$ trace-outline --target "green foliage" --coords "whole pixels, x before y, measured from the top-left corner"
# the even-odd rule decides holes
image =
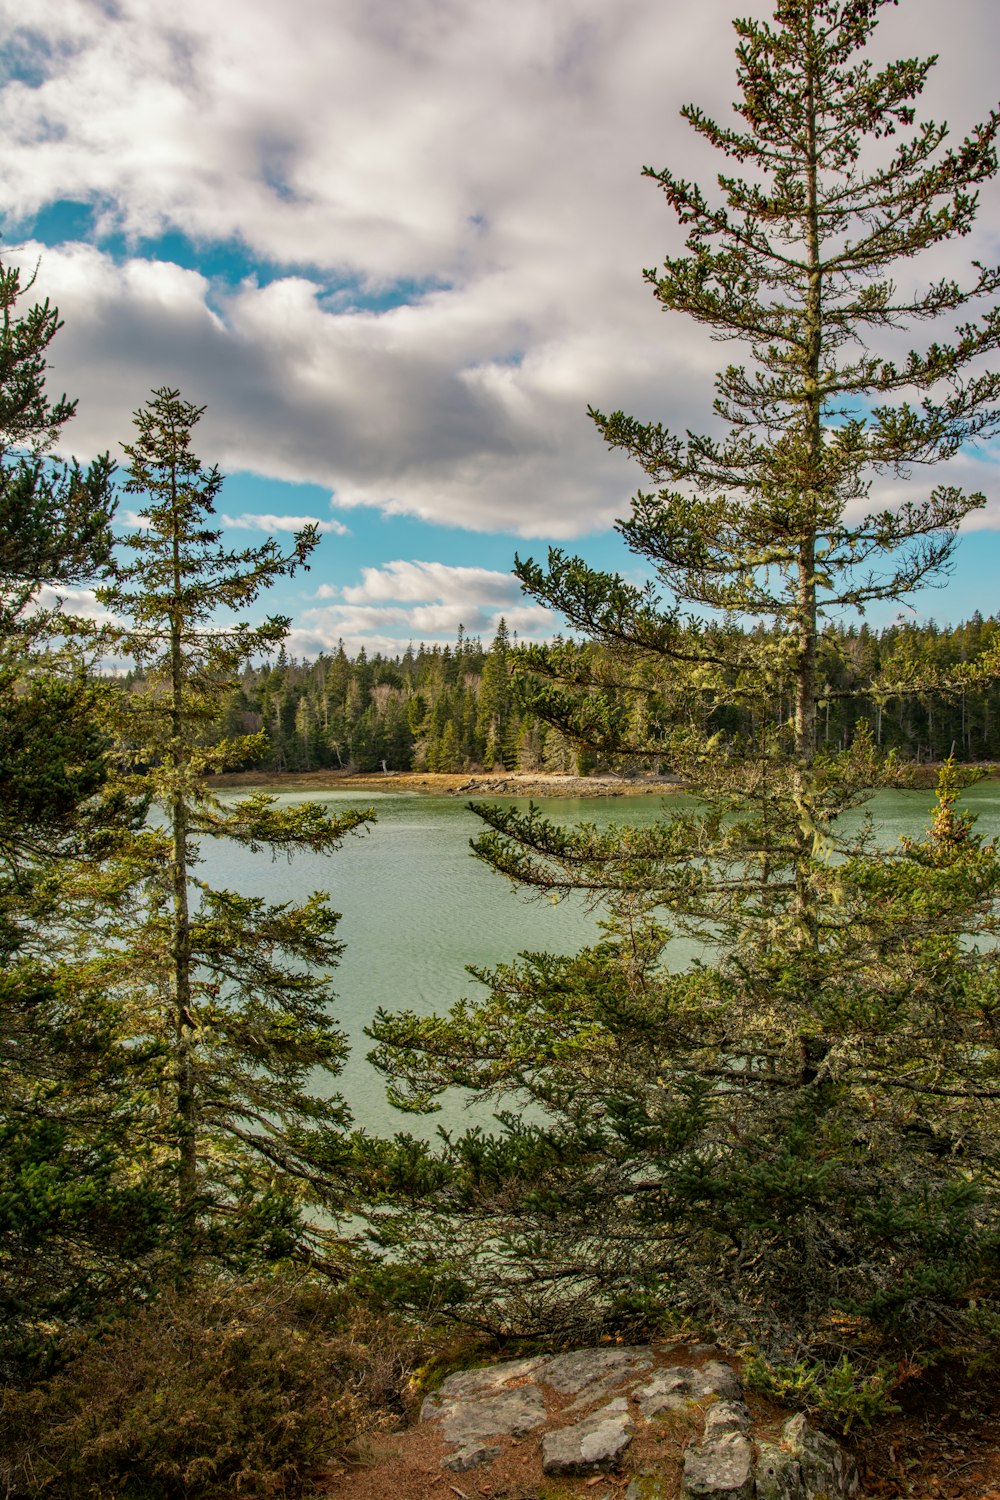
[[[110,483],[113,467],[105,454],[83,471],[75,462],[59,464],[46,457],[77,407],[64,396],[52,403],[45,392],[46,353],[60,326],[58,311],[45,300],[22,311],[18,304],[31,289],[34,278],[23,284],[18,269],[0,264],[0,307],[3,315],[0,330],[0,667],[4,660],[3,645],[13,637],[22,641],[35,638],[43,624],[20,616],[19,612],[40,583],[72,583],[91,578],[110,554],[109,522],[115,506]]]
[[[457,1006],[447,1017],[377,1016],[375,1061],[394,1076],[393,1097],[407,1107],[428,1108],[449,1085],[470,1089],[478,1098],[532,1102],[498,1114],[502,1134],[450,1137],[436,1157],[412,1144],[385,1167],[387,1194],[407,1194],[423,1206],[422,1234],[411,1250],[425,1274],[432,1264],[465,1316],[481,1327],[538,1332],[553,1322],[579,1332],[606,1319],[633,1327],[636,1300],[645,1301],[650,1324],[664,1308],[748,1332],[767,1347],[794,1343],[825,1352],[852,1338],[882,1338],[905,1348],[931,1336],[949,1339],[995,1291],[992,1279],[996,1131],[982,1101],[996,1096],[1000,1073],[993,1023],[998,996],[988,953],[966,946],[970,931],[992,945],[1000,870],[996,849],[969,834],[960,854],[944,860],[937,832],[889,860],[860,858],[825,872],[831,886],[829,943],[821,959],[771,950],[766,961],[738,953],[718,967],[669,972],[664,930],[620,916],[604,942],[569,959],[534,954],[482,976],[487,997]],[[404,1261],[411,1252],[382,1227],[386,1242]],[[612,830],[607,847],[623,846],[631,829]]]
[[[663,769],[663,737],[678,717],[674,695],[660,693],[650,672],[632,663],[630,682],[612,645],[588,642],[519,651],[520,665],[607,690],[626,684],[621,714],[575,723],[574,732],[603,737],[601,751],[580,744],[563,727],[539,717],[538,683],[531,689],[532,707],[523,702],[523,681],[509,674],[514,658],[509,643],[499,637],[487,648],[466,639],[459,648],[421,647],[394,658],[362,652],[354,661],[342,650],[313,662],[287,660],[280,668],[250,665],[231,688],[220,693],[221,705],[209,741],[232,743],[225,760],[235,768],[277,771],[354,767],[363,770],[441,769],[441,755],[461,771],[502,768],[584,774],[591,770]],[[845,749],[868,727],[877,748],[908,761],[940,760],[953,748],[958,761],[1000,760],[1000,686],[981,666],[1000,650],[1000,624],[977,615],[954,628],[902,620],[878,629],[827,621],[817,652],[817,744],[831,754]],[[734,693],[705,712],[709,727],[749,742],[761,721],[777,728],[789,717],[789,684],[775,673],[767,700],[751,703]],[[778,658],[777,637],[756,623],[739,649]],[[706,631],[687,622],[679,633],[679,649],[694,653],[703,648]],[[620,736],[643,755],[623,756]],[[131,678],[133,691],[142,691],[142,673]]]
[[[832,1368],[817,1362],[801,1361],[793,1365],[772,1364],[754,1353],[744,1364],[743,1375],[748,1387],[782,1404],[800,1408],[828,1421],[846,1435],[856,1423],[869,1427],[901,1410],[891,1395],[900,1383],[900,1371],[895,1367],[880,1366],[874,1371],[859,1368],[846,1353]]]
[[[154,1271],[167,1206],[162,1183],[151,1168],[140,1118],[150,1052],[124,1041],[121,1008],[69,951],[71,927],[99,923],[93,902],[83,898],[72,872],[78,859],[98,858],[142,811],[126,793],[107,795],[109,738],[99,723],[106,689],[88,678],[73,628],[57,610],[23,610],[39,586],[92,580],[110,549],[111,465],[102,457],[86,470],[48,457],[76,406],[64,397],[52,403],[45,391],[46,353],[60,325],[57,311],[46,302],[23,309],[19,302],[30,289],[15,270],[0,266],[0,623],[0,1377],[5,1380],[46,1365],[67,1329],[104,1312],[147,1287]]]

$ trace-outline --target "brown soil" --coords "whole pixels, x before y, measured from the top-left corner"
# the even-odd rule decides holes
[[[623,1500],[630,1478],[643,1471],[654,1471],[665,1481],[668,1500],[679,1497],[684,1448],[699,1435],[700,1423],[684,1413],[644,1423],[637,1415],[636,1436],[620,1472],[588,1479],[555,1479],[542,1476],[539,1440],[550,1424],[524,1439],[496,1439],[503,1452],[492,1464],[459,1475],[441,1468],[441,1459],[451,1450],[431,1424],[410,1426],[369,1437],[351,1461],[332,1467],[324,1477],[319,1491],[324,1500],[510,1500]],[[854,1454],[861,1470],[864,1496],[879,1500],[1000,1500],[1000,1393],[988,1377],[980,1384],[950,1383],[947,1374],[936,1373],[908,1384],[897,1395],[905,1410],[873,1429],[841,1440]],[[789,1411],[749,1393],[755,1436],[776,1440]],[[684,1354],[680,1348],[665,1346],[662,1352],[672,1363]]]
[[[425,1427],[371,1438],[354,1462],[329,1473],[319,1492],[327,1500],[452,1500],[477,1500],[602,1500],[606,1495],[621,1500],[634,1473],[653,1470],[668,1482],[665,1500],[679,1497],[684,1447],[697,1433],[655,1422],[637,1435],[621,1472],[590,1480],[542,1478],[536,1435],[520,1440],[497,1438],[504,1451],[491,1465],[459,1475],[439,1467],[448,1446]],[[896,1424],[852,1445],[864,1476],[863,1494],[871,1500],[1000,1500],[1000,1431],[944,1437],[911,1424]],[[760,1433],[774,1439],[788,1412],[780,1412]]]
[[[650,778],[623,778],[615,776],[574,776],[569,774],[504,772],[452,773],[411,772],[357,773],[335,770],[287,773],[233,772],[207,778],[213,788],[265,787],[275,791],[301,790],[308,791],[407,791],[439,795],[500,796],[524,798],[535,797],[611,797],[673,794],[684,790],[680,783]]]
[[[895,1395],[903,1409],[899,1415],[856,1437],[853,1447],[865,1480],[865,1494],[875,1500],[903,1497],[925,1500],[1000,1500],[1000,1390],[994,1373],[985,1373],[977,1378],[957,1374],[940,1365],[902,1386]]]

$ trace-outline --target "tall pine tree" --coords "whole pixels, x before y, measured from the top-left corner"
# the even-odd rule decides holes
[[[58,312],[47,301],[24,305],[32,286],[10,265],[0,265],[0,765],[0,1370],[15,1377],[64,1328],[110,1306],[139,1284],[157,1244],[164,1206],[154,1175],[145,1172],[142,1139],[134,1134],[136,1089],[144,1067],[143,1051],[122,1043],[120,1009],[87,969],[68,959],[69,928],[77,917],[94,925],[94,906],[74,904],[70,871],[79,859],[99,858],[134,814],[129,798],[106,796],[108,738],[99,725],[103,686],[87,676],[85,656],[75,647],[73,622],[55,608],[38,608],[40,588],[93,582],[111,549],[112,467],[105,455],[85,468],[53,457],[77,404],[64,397],[52,402],[46,390],[47,352],[60,327]]]
[[[399,1101],[423,1108],[452,1083],[516,1103],[498,1140],[458,1139],[428,1172],[427,1241],[477,1317],[511,1327],[560,1326],[670,1306],[750,1335],[772,1351],[905,1344],[990,1327],[998,1141],[989,1117],[1000,1079],[994,1020],[1000,1000],[990,956],[1000,878],[996,851],[952,819],[950,771],[929,840],[882,854],[840,818],[895,775],[863,728],[843,755],[817,747],[818,653],[839,648],[824,619],[908,594],[946,569],[960,521],[984,499],[944,483],[893,508],[865,508],[880,476],[911,477],[1000,426],[1000,376],[980,369],[1000,341],[999,272],[983,267],[910,294],[911,260],[973,227],[977,185],[995,174],[997,115],[952,149],[942,125],[915,123],[914,105],[932,63],[908,60],[877,69],[862,55],[886,0],[780,0],[772,24],[738,20],[739,120],[722,126],[692,105],[683,112],[693,129],[726,157],[715,196],[669,171],[650,171],[687,234],[686,252],[645,274],[660,304],[748,351],[717,376],[714,428],[684,435],[622,414],[592,413],[605,440],[635,457],[651,481],[619,531],[670,592],[669,602],[562,554],[517,566],[525,590],[608,647],[599,660],[556,646],[521,651],[521,690],[532,710],[571,738],[609,755],[651,756],[682,775],[701,802],[647,828],[561,829],[534,811],[486,806],[479,855],[512,879],[555,896],[578,889],[606,903],[605,940],[571,960],[534,954],[484,977],[490,993],[444,1018],[380,1017],[374,1032]],[[958,330],[900,358],[890,352],[899,329],[959,316]],[[715,957],[674,972],[670,940],[695,935]],[[740,616],[768,623],[759,633],[735,629]]]
[[[222,477],[194,454],[190,437],[202,411],[164,387],[136,414],[126,490],[139,498],[141,527],[124,539],[125,560],[116,562],[99,598],[120,623],[106,632],[116,651],[143,667],[141,684],[120,694],[114,711],[119,752],[159,815],[116,859],[104,878],[119,893],[93,956],[108,988],[131,1003],[136,1036],[161,1049],[158,1091],[159,1148],[172,1173],[182,1265],[204,1253],[254,1257],[314,1253],[324,1237],[310,1227],[317,1205],[335,1211],[343,1191],[337,1168],[350,1115],[342,1098],[317,1092],[317,1075],[338,1073],[346,1047],[330,1016],[330,972],[342,947],[334,935],[338,917],[321,891],[299,906],[212,889],[197,877],[202,839],[222,837],[255,852],[331,851],[371,816],[360,810],[336,815],[317,802],[284,807],[262,793],[228,805],[207,790],[205,776],[252,755],[251,736],[209,744],[222,699],[249,660],[280,649],[290,622],[278,616],[257,624],[219,619],[248,608],[273,581],[304,565],[317,539],[314,529],[301,532],[287,555],[273,541],[235,553],[225,548],[212,517]]]

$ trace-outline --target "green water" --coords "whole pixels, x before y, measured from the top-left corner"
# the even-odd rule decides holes
[[[526,897],[470,854],[469,842],[483,826],[461,799],[398,793],[280,794],[280,802],[318,800],[339,808],[375,805],[379,821],[365,836],[350,838],[332,858],[303,854],[289,862],[251,854],[230,844],[207,845],[199,874],[211,884],[278,901],[298,901],[317,889],[327,890],[342,919],[338,933],[347,946],[336,975],[337,1019],[352,1041],[352,1054],[339,1082],[359,1125],[381,1134],[402,1128],[429,1134],[439,1124],[460,1124],[462,1112],[457,1103],[425,1123],[394,1111],[386,1104],[382,1080],[365,1059],[369,1043],[362,1032],[377,1008],[440,1011],[479,988],[464,966],[490,966],[530,949],[572,953],[596,936],[598,916],[573,897],[556,905]],[[636,798],[562,799],[539,804],[550,817],[567,822],[652,822],[680,799]],[[867,806],[882,841],[889,845],[905,834],[918,836],[927,826],[933,794],[925,791],[882,793]],[[1000,783],[985,783],[967,792],[964,805],[979,814],[981,832],[1000,832]],[[861,819],[856,812],[844,824]]]

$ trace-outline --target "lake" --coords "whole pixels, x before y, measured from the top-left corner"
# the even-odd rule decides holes
[[[338,1082],[361,1127],[384,1134],[400,1128],[429,1135],[441,1124],[457,1125],[469,1119],[457,1105],[426,1119],[397,1113],[386,1104],[382,1079],[365,1059],[370,1044],[362,1032],[377,1008],[441,1011],[479,987],[465,971],[466,964],[486,967],[514,959],[521,950],[573,953],[596,936],[598,917],[573,897],[556,905],[523,895],[469,853],[469,842],[483,827],[463,799],[404,793],[333,792],[278,794],[281,802],[319,801],[340,809],[374,804],[379,820],[366,835],[348,838],[339,853],[327,857],[304,853],[289,861],[251,854],[233,844],[207,842],[198,874],[211,884],[276,901],[301,900],[317,889],[328,890],[334,908],[343,914],[338,933],[347,946],[336,975],[337,1019],[352,1042],[352,1055]],[[537,801],[553,820],[597,823],[655,821],[677,799],[635,797]],[[885,844],[892,844],[903,834],[919,836],[928,824],[933,793],[885,791],[867,805]],[[962,804],[979,815],[981,832],[1000,833],[1000,782],[985,782],[967,791]]]

